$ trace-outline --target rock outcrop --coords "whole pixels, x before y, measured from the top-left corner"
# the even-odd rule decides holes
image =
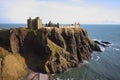
[[[100,41],[94,40],[95,43],[103,47],[109,47],[111,43],[106,41]]]
[[[4,63],[6,65],[10,65],[10,69],[11,67],[15,69],[17,74],[18,74],[15,79],[18,78],[19,78],[24,75],[19,74],[22,73],[25,75],[28,70],[28,69],[34,72],[49,73],[49,74],[54,73],[61,73],[69,69],[69,68],[76,67],[81,63],[84,61],[82,60],[88,60],[92,57],[91,56],[92,51],[101,51],[98,45],[92,40],[88,37],[87,31],[82,28],[42,28],[38,30],[32,30],[24,28],[20,28],[18,29],[14,29],[8,30],[6,35],[7,35],[6,37],[0,36],[0,47],[3,47],[6,52],[7,50],[7,52],[6,56],[3,56],[6,62],[7,59],[9,61]],[[3,73],[9,75],[11,76],[9,77],[14,77],[11,71],[13,70],[8,70],[9,73]],[[3,58],[0,57],[0,61],[2,65],[2,60]],[[7,63],[11,61],[14,65],[10,64]],[[4,33],[6,33],[7,32],[3,31],[0,34],[0,35]],[[0,55],[4,54],[2,53],[4,52],[0,51]],[[0,66],[1,70],[2,70],[2,66],[1,64]],[[19,65],[20,68],[19,69],[17,65]],[[17,55],[19,57],[14,57]],[[0,76],[0,77],[4,77],[5,76]],[[20,66],[19,64],[20,62]],[[7,69],[9,69],[8,67]],[[4,45],[5,44],[7,45]],[[8,56],[10,57],[7,57]]]

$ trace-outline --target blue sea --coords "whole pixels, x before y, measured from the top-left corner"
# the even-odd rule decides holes
[[[22,27],[26,27],[28,25],[26,24],[0,24],[0,29],[6,29],[15,28]]]
[[[79,67],[72,69],[64,73],[60,74],[58,74],[54,76],[55,80],[120,80],[120,25],[89,25],[85,24],[81,26],[86,29],[88,31],[88,35],[93,39],[95,39],[101,41],[101,40],[103,41],[107,41],[113,43],[108,47],[106,48],[102,47],[103,52],[93,52],[92,57],[90,61],[86,62]],[[14,27],[26,26],[26,24],[14,24],[14,26],[10,25],[11,24],[7,24],[1,25],[0,23],[0,28],[8,28],[6,29]]]

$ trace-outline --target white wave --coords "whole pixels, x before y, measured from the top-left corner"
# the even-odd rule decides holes
[[[95,56],[94,56],[97,52],[94,51],[91,55],[91,59],[93,60]]]
[[[95,41],[100,41],[102,40],[96,39],[92,39]]]
[[[80,65],[88,64],[89,62],[87,60],[83,60],[83,63],[80,63]]]
[[[97,62],[100,58],[101,57],[97,56],[96,60]]]
[[[98,39],[93,39],[95,41]]]
[[[90,63],[86,60],[83,60],[83,64],[85,64]]]
[[[116,48],[113,48],[113,50],[120,51],[120,49]]]
[[[93,54],[91,54],[91,58],[93,61],[94,57],[93,59]]]
[[[91,57],[92,60],[97,61],[100,59],[100,56],[96,55],[94,54],[96,53],[92,54],[92,59]]]
[[[100,45],[100,49],[103,51],[105,51],[105,48],[101,46]]]

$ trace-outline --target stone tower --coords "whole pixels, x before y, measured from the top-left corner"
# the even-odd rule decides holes
[[[27,25],[29,29],[32,29],[32,21],[31,16],[27,21]]]
[[[29,18],[27,21],[28,28],[31,29],[39,29],[43,27],[42,24],[42,20],[38,17],[37,17],[34,19]]]

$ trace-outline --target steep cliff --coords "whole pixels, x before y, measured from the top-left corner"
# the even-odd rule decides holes
[[[92,57],[91,56],[92,51],[100,51],[100,48],[94,42],[94,41],[89,38],[86,30],[82,28],[42,28],[38,30],[31,30],[25,28],[21,28],[17,29],[12,29],[7,31],[7,34],[5,31],[1,31],[0,34],[1,35],[5,35],[2,33],[6,33],[7,36],[6,37],[2,36],[0,36],[0,46],[4,48],[5,52],[6,50],[7,52],[6,56],[3,56],[5,60],[6,62],[8,59],[8,62],[3,63],[6,65],[10,65],[10,69],[13,66],[18,74],[16,77],[17,78],[18,78],[23,75],[19,74],[22,73],[24,73],[24,75],[29,71],[26,69],[30,69],[31,71],[45,73],[60,73],[65,71],[70,68],[79,66],[78,65],[78,64],[83,62],[83,60],[88,60]],[[7,73],[3,73],[9,75],[11,76],[9,77],[13,77],[13,76],[11,72],[13,70],[9,70],[9,68],[6,69],[8,69]],[[2,73],[2,60],[3,58],[0,58],[1,66],[0,65],[1,71]],[[8,64],[9,61],[9,64],[11,60],[14,65]],[[2,53],[4,52],[0,51],[0,55],[4,54]],[[19,65],[19,67],[15,67],[18,65]],[[21,69],[19,68],[20,66],[21,68]],[[17,54],[17,58],[16,56]],[[0,74],[2,74],[1,72]],[[2,75],[1,77],[3,77]],[[4,45],[5,44],[7,45]],[[10,57],[7,57],[8,56]]]

